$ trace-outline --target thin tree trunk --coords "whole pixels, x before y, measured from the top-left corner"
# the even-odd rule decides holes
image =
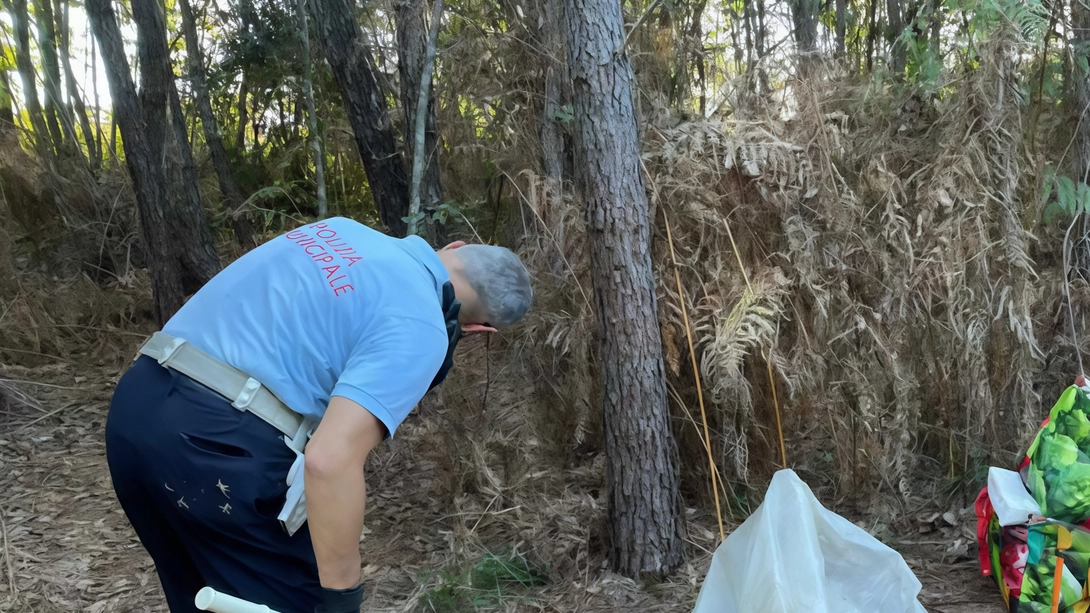
[[[930,26],[931,30],[930,39],[930,47],[932,55],[936,58],[940,58],[942,37],[941,39],[942,28],[944,21],[944,5],[942,0],[932,0],[932,11],[930,17]]]
[[[55,0],[55,10],[57,18],[59,53],[65,76],[66,85],[69,99],[79,119],[79,124],[87,146],[88,158],[91,168],[96,169],[101,165],[101,152],[96,149],[95,135],[91,128],[83,98],[76,81],[71,62],[69,33],[68,3],[61,0]]]
[[[208,95],[204,61],[194,17],[189,0],[179,0],[183,31],[185,37],[190,79],[196,100],[203,133],[217,177],[221,192],[225,200],[236,240],[242,247],[251,247],[255,244],[250,217],[239,210],[244,203],[244,199],[235,179],[223,143],[222,135]]]
[[[48,128],[56,150],[60,152],[67,149],[67,124],[64,120],[64,104],[59,90],[60,76],[56,45],[56,32],[50,0],[34,0],[35,9],[37,14],[38,44],[41,59],[44,95],[44,112]]]
[[[545,100],[541,129],[542,159],[549,195],[558,198],[562,192],[560,185],[564,174],[564,134],[561,124],[561,114],[563,95],[562,83],[567,80],[563,35],[561,0],[545,0],[544,13],[544,43],[546,51]]]
[[[15,124],[15,114],[13,111],[13,99],[11,93],[11,88],[6,71],[0,74],[0,132],[10,132],[14,130]]]
[[[188,138],[185,115],[180,103],[180,98],[173,77],[168,85],[168,110],[172,131],[164,144],[167,153],[166,160],[178,160],[178,164],[168,164],[167,172],[173,186],[174,198],[184,203],[187,209],[201,210],[203,220],[203,200],[199,191],[200,179],[193,156],[191,144]],[[212,247],[210,235],[208,248]],[[212,254],[216,255],[213,248]]]
[[[1085,61],[1073,61],[1074,107],[1076,114],[1072,121],[1078,126],[1073,145],[1074,155],[1074,166],[1073,179],[1090,184],[1090,72],[1084,72],[1081,67],[1087,65],[1086,60],[1090,60],[1090,9],[1083,2],[1074,1],[1070,3],[1072,20],[1071,33],[1072,40],[1070,46],[1072,53],[1085,59]],[[1085,211],[1082,215],[1081,236],[1075,242],[1073,250],[1074,260],[1073,264],[1085,280],[1090,280],[1090,216]]]
[[[143,78],[142,95],[138,96],[127,63],[122,35],[110,0],[86,0],[86,10],[104,60],[114,106],[113,115],[122,131],[127,163],[137,201],[158,321],[162,326],[184,302],[186,295],[196,291],[218,271],[219,263],[212,246],[211,237],[202,210],[168,197],[167,176],[163,166],[164,158],[163,144],[169,81],[160,79],[168,70],[166,49],[165,26],[153,0],[135,0],[132,5],[133,15],[140,32],[140,55]]]
[[[890,49],[890,71],[896,75],[903,74],[907,61],[907,48],[900,38],[904,28],[901,0],[887,0],[887,13],[888,25],[886,34]]]
[[[307,116],[308,134],[314,160],[318,211],[319,218],[325,218],[328,214],[328,204],[325,179],[325,170],[324,149],[322,141],[322,136],[318,128],[317,116],[313,90],[313,76],[309,37],[309,29],[305,7],[305,0],[297,0],[296,7],[300,33],[303,45],[304,71],[303,86]]]
[[[94,118],[97,136],[97,149],[104,160],[107,156],[103,152],[103,131],[101,125],[101,107],[97,84],[97,48],[91,36],[90,28],[90,24],[88,23],[87,39],[91,42],[90,46],[91,78],[94,108]],[[116,154],[115,144],[111,135],[110,147],[111,145],[110,157],[114,157]],[[113,125],[111,120],[111,131]]]
[[[846,22],[847,4],[846,0],[836,0],[835,4],[836,18],[836,48],[835,50],[837,58],[843,58],[845,54]]]
[[[794,34],[799,56],[800,74],[805,77],[810,74],[816,61],[817,41],[817,13],[820,6],[820,0],[791,0],[790,4],[794,28]]]
[[[310,0],[316,23],[316,27],[335,81],[345,105],[346,112],[368,179],[380,219],[390,232],[397,236],[404,236],[406,231],[405,218],[408,214],[408,184],[403,156],[399,154],[393,126],[386,107],[384,94],[380,88],[376,76],[377,70],[370,50],[363,40],[355,13],[355,3],[350,0]]]
[[[877,28],[877,8],[878,0],[871,0],[868,4],[868,24],[866,44],[866,66],[867,72],[873,71],[873,62],[876,38],[878,33]]]
[[[420,95],[421,77],[423,73],[429,46],[428,35],[424,28],[423,13],[428,4],[421,0],[400,0],[394,4],[397,29],[400,96],[403,116],[406,149],[415,166],[416,154],[415,123]],[[426,110],[423,152],[424,168],[420,194],[423,210],[429,212],[443,199],[438,156],[438,135],[436,126],[434,96],[429,94]],[[437,232],[439,228],[431,228]]]
[[[243,70],[242,75],[238,98],[238,124],[235,137],[235,144],[236,156],[241,157],[245,149],[245,140],[246,130],[249,124],[248,101],[248,91],[249,84],[245,70]]]
[[[413,159],[411,181],[408,234],[417,234],[419,223],[417,217],[421,209],[421,194],[425,160],[428,156],[425,146],[425,131],[429,107],[429,98],[439,30],[442,16],[443,0],[434,0],[434,5],[423,65],[419,76],[418,97],[415,110],[413,137]]]
[[[38,96],[35,72],[30,50],[29,33],[29,16],[27,0],[4,0],[11,15],[14,28],[16,52],[16,66],[20,76],[27,111],[33,131],[33,139],[41,156],[47,161],[53,157],[52,141],[44,117],[43,111]]]
[[[610,560],[614,569],[629,577],[664,575],[680,563],[682,554],[682,521],[676,451],[666,399],[665,377],[651,257],[648,205],[641,168],[638,132],[632,96],[633,74],[622,45],[625,38],[620,4],[606,0],[569,0],[566,13],[568,55],[574,93],[576,181],[587,207],[587,227],[594,293],[597,302],[604,398],[604,423],[609,495],[608,513]]]
[[[768,79],[768,71],[766,66],[761,62],[767,53],[767,31],[766,6],[764,0],[756,0],[757,12],[757,27],[756,45],[758,61],[759,94],[762,99],[766,97],[770,94],[771,90]]]

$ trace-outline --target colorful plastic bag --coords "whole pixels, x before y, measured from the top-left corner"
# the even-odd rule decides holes
[[[1019,468],[1025,486],[1040,507],[1040,516],[1028,518],[1022,525],[1000,526],[987,488],[983,489],[977,499],[979,555],[982,574],[994,577],[1010,613],[1087,613],[1090,609],[1090,489],[1090,390],[1082,376],[1074,385],[1065,390],[1040,428]]]

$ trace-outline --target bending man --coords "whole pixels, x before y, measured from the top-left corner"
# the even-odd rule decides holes
[[[117,497],[137,534],[154,561],[172,613],[196,611],[192,599],[203,585],[287,613],[357,613],[363,598],[359,550],[365,507],[364,465],[370,451],[393,433],[426,392],[445,378],[460,332],[494,332],[519,320],[528,309],[532,293],[527,272],[514,254],[500,247],[454,243],[436,252],[418,237],[392,238],[348,219],[334,218],[286,233],[242,256],[203,287],[142,348],[139,357],[117,385],[106,426],[107,457]]]

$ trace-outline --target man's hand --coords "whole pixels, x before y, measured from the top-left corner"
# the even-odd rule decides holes
[[[305,449],[305,488],[308,522],[317,562],[321,586],[329,593],[339,590],[350,590],[358,586],[360,579],[359,539],[362,532],[366,497],[364,465],[369,452],[384,439],[384,427],[380,421],[356,402],[335,395],[331,400],[327,410]]]

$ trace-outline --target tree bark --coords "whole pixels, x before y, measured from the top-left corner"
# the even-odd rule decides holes
[[[417,117],[422,79],[429,44],[427,32],[424,28],[423,12],[427,6],[427,2],[415,0],[399,0],[394,4],[397,29],[400,97],[403,111],[403,130],[408,157],[416,164],[416,128],[414,124]],[[421,208],[425,211],[432,211],[443,199],[439,165],[434,95],[429,95],[425,116],[423,153],[425,162],[420,188]]]
[[[79,124],[87,146],[88,158],[91,168],[96,169],[101,165],[101,153],[96,146],[95,135],[88,119],[87,110],[82,95],[79,90],[71,64],[68,9],[69,5],[61,0],[55,0],[55,10],[57,21],[59,53],[65,76],[66,87],[70,101],[74,107],[75,114],[79,116]]]
[[[249,124],[248,99],[249,83],[245,69],[243,69],[238,98],[238,124],[235,136],[235,156],[242,157],[245,150],[245,141],[246,131]]]
[[[896,75],[903,74],[907,61],[907,48],[900,38],[904,28],[901,0],[887,0],[887,16],[888,22],[886,35],[890,48],[890,71]]]
[[[168,82],[155,80],[170,69],[164,63],[167,57],[165,27],[154,0],[136,0],[132,5],[134,19],[137,23],[143,79],[142,94],[138,96],[127,62],[121,32],[110,0],[87,0],[86,7],[95,37],[102,53],[114,106],[113,116],[121,129],[126,157],[138,208],[158,321],[162,325],[181,307],[187,294],[195,292],[218,271],[219,265],[202,209],[168,197],[167,176],[164,167],[164,144]]]
[[[6,72],[0,75],[0,132],[12,132],[15,127],[15,114],[13,111],[13,101],[11,93],[11,87]]]
[[[867,16],[868,23],[866,43],[866,71],[870,73],[873,69],[873,61],[877,31],[877,8],[878,0],[869,0]]]
[[[398,151],[393,126],[386,107],[385,98],[376,78],[377,69],[370,50],[362,38],[353,2],[349,0],[311,0],[311,7],[327,61],[344,103],[381,221],[394,236],[405,236],[406,229],[404,218],[408,215],[408,185],[404,160]]]
[[[805,77],[810,74],[816,60],[817,44],[817,18],[821,0],[791,0],[790,4],[794,28],[794,35],[799,56],[800,74]]]
[[[196,100],[203,133],[217,177],[220,188],[230,215],[231,224],[237,241],[242,247],[251,247],[255,244],[250,217],[239,211],[244,202],[243,195],[235,180],[230,161],[227,156],[218,122],[213,112],[207,89],[207,82],[203,57],[194,17],[189,0],[180,0],[179,5],[182,18],[183,33],[185,37],[190,79]]]
[[[637,123],[632,98],[632,71],[622,45],[625,39],[620,3],[603,0],[569,0],[566,6],[567,46],[573,85],[575,178],[587,207],[588,238],[599,327],[604,398],[604,425],[609,494],[608,515],[611,565],[626,576],[661,576],[680,564],[682,553],[682,521],[676,450],[666,400],[665,377],[650,248],[648,205],[641,168]]]
[[[296,9],[300,34],[303,45],[304,70],[303,85],[307,116],[308,134],[314,160],[318,211],[319,218],[325,218],[328,214],[328,204],[325,179],[325,163],[322,136],[318,128],[316,109],[313,90],[313,75],[309,36],[309,28],[305,8],[305,0],[296,0]]]
[[[48,128],[55,148],[58,153],[67,150],[70,142],[68,128],[71,123],[65,121],[64,103],[60,93],[60,72],[57,55],[56,32],[52,8],[50,0],[34,0],[37,14],[38,44],[41,59],[44,95],[44,112]]]
[[[1090,72],[1084,72],[1079,65],[1088,65],[1083,62],[1075,61],[1073,70],[1075,123],[1078,126],[1074,143],[1074,169],[1072,179],[1090,184]],[[1076,1],[1071,3],[1071,51],[1090,61],[1090,9],[1082,2]],[[1082,218],[1080,238],[1075,241],[1073,247],[1074,265],[1084,279],[1090,280],[1090,214],[1083,212]]]
[[[443,0],[434,0],[434,8],[428,35],[424,60],[419,78],[418,95],[413,121],[413,144],[412,149],[413,153],[410,192],[409,220],[407,232],[411,234],[417,233],[419,223],[416,218],[421,209],[421,199],[422,183],[426,158],[431,157],[425,146],[426,127],[429,107],[433,67],[437,50],[438,34],[442,18]],[[436,203],[429,203],[429,208]]]
[[[25,100],[25,104],[33,132],[33,139],[43,160],[50,160],[53,156],[52,141],[45,120],[38,94],[35,71],[30,51],[29,32],[29,16],[27,0],[4,0],[11,15],[14,28],[16,52],[16,64],[20,77]]]
[[[845,54],[846,22],[847,4],[846,0],[836,0],[835,4],[836,18],[836,58],[843,58]]]
[[[564,93],[562,86],[568,79],[566,63],[563,59],[564,49],[561,0],[544,0],[544,38],[546,71],[545,80],[545,100],[541,127],[542,161],[549,195],[559,198],[564,171],[564,135],[561,123],[561,113]]]

